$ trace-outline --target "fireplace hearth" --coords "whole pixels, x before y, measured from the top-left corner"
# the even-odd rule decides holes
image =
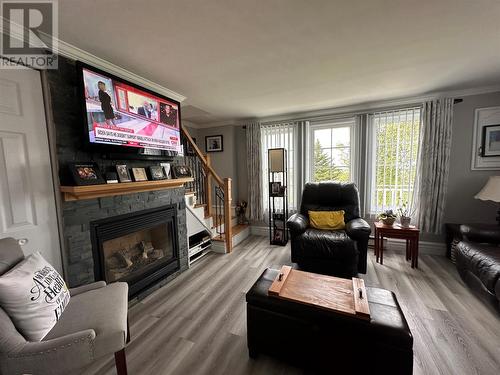
[[[179,262],[176,211],[175,204],[152,209],[144,210],[90,222],[92,246],[94,261],[94,275],[96,280],[104,280],[108,282],[123,281],[129,283],[129,298],[133,297],[146,288],[175,272],[180,268]]]

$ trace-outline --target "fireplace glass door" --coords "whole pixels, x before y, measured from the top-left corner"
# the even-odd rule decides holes
[[[172,227],[164,223],[151,228],[145,229],[102,242],[102,248],[104,259],[104,265],[105,277],[108,282],[127,280],[133,279],[142,275],[147,274],[162,263],[167,263],[171,261],[174,256],[172,241]]]

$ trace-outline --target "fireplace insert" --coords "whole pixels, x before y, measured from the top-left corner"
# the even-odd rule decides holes
[[[141,211],[90,222],[94,262],[94,274],[96,280],[104,280],[109,283],[117,281],[123,281],[129,283],[129,298],[134,296],[181,268],[179,262],[176,211],[175,204],[158,208]]]

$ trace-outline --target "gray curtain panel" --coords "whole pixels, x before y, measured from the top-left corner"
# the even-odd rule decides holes
[[[262,196],[262,165],[261,158],[262,152],[261,147],[261,136],[260,123],[252,123],[246,125],[247,166],[248,184],[248,195],[249,199],[248,206],[248,215],[250,220],[257,220],[261,221],[264,217],[263,213]]]
[[[417,209],[415,214],[420,230],[424,232],[437,234],[442,231],[444,210],[449,168],[452,132],[453,110],[453,98],[440,98],[423,103],[420,136],[420,143],[415,186],[415,196],[417,204]]]

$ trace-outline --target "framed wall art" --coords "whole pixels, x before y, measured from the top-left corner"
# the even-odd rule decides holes
[[[479,108],[475,109],[474,124],[473,143],[472,147],[471,170],[500,170],[500,106],[495,107]]]

